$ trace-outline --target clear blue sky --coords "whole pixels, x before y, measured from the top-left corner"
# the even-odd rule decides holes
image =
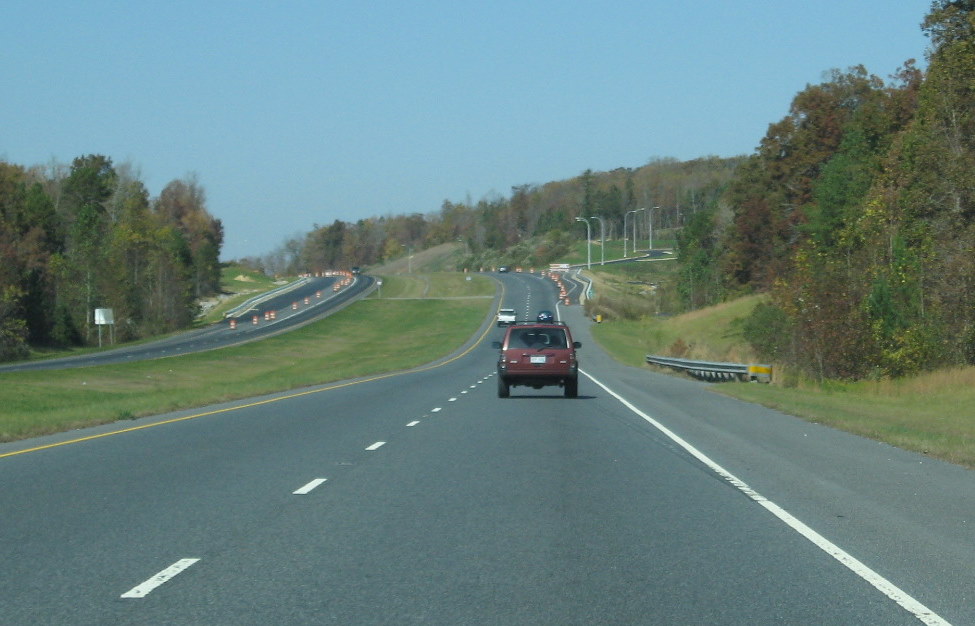
[[[509,194],[511,186],[567,179],[585,171],[642,166],[654,157],[729,156],[752,153],[770,124],[782,118],[797,91],[823,80],[825,71],[861,64],[884,80],[910,57],[923,64],[927,42],[919,27],[931,0],[753,0],[593,2],[554,1],[434,2],[304,1],[6,1],[0,23],[0,159],[28,166],[95,153],[135,165],[153,197],[171,180],[194,174],[207,192],[208,210],[225,224],[224,259],[262,255],[319,225],[374,216],[437,212],[442,203]]]

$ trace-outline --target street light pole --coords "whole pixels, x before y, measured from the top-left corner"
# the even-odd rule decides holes
[[[590,224],[588,220],[584,218],[580,217],[576,217],[574,221],[583,222],[586,224],[587,234],[587,269],[591,269],[591,235]]]
[[[623,257],[626,258],[627,257],[626,246],[627,239],[626,220],[630,214],[635,214],[637,210],[631,210],[624,214],[623,235]],[[633,251],[635,255],[635,240],[634,238]]]
[[[637,231],[637,221],[636,216],[634,216],[633,225],[633,252],[636,257],[636,248],[637,236],[638,232]],[[642,211],[648,211],[648,208],[641,208],[634,210],[634,213]]]
[[[601,252],[601,261],[600,265],[605,265],[605,247],[604,226],[604,222],[602,217],[596,216],[591,216],[591,219],[595,219],[599,220],[600,226],[601,244],[600,248]]]
[[[652,252],[652,209],[660,209],[660,206],[655,206],[650,210],[648,212],[648,226],[649,232],[648,249],[648,253]]]
[[[405,244],[399,244],[407,250],[408,258],[408,274],[412,274],[412,264],[413,250],[413,246],[408,246]]]

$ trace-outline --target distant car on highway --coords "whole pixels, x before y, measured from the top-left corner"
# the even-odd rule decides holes
[[[509,267],[505,265],[501,265],[503,266],[499,266],[498,271],[500,273],[505,273],[509,272]]]

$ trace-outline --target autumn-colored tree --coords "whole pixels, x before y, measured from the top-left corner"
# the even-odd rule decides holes
[[[342,256],[343,245],[347,224],[339,220],[335,220],[329,227],[317,227],[308,236],[303,256],[303,260],[308,271],[319,272],[345,266]]]
[[[94,324],[94,309],[102,304],[102,294],[98,292],[99,274],[105,270],[104,246],[110,223],[106,209],[106,203],[114,191],[117,177],[111,159],[102,155],[88,155],[74,159],[68,176],[63,183],[63,197],[61,206],[66,235],[65,240],[64,262],[57,277],[57,306],[62,310],[62,316],[82,331],[86,341],[91,338]],[[61,341],[69,337],[62,336]]]
[[[39,345],[50,343],[51,312],[53,308],[53,290],[47,269],[51,255],[60,248],[56,216],[52,203],[32,175],[19,166],[0,162],[0,287],[7,287],[6,321],[26,330],[23,341]]]
[[[880,347],[883,368],[893,374],[906,373],[934,364],[970,361],[975,354],[975,191],[975,45],[975,2],[938,0],[922,24],[931,41],[928,70],[917,91],[916,117],[892,146],[882,182],[876,186],[870,213],[862,231],[875,255],[869,273],[873,279],[869,304],[876,343]]]
[[[114,313],[116,321],[116,339],[123,341],[155,332],[158,321],[151,306],[152,296],[149,286],[155,277],[151,265],[158,221],[151,212],[148,192],[140,181],[126,176],[120,182],[111,200],[114,223],[106,243],[106,259],[107,263],[106,282],[102,288]]]
[[[220,289],[220,274],[219,253],[223,240],[223,228],[220,220],[213,218],[206,209],[205,191],[193,175],[184,180],[174,180],[164,188],[155,204],[154,210],[164,224],[172,225],[181,233],[190,251],[190,272],[193,294],[198,298],[218,293]]]
[[[814,226],[823,234],[833,227],[833,209],[814,208],[816,183],[831,160],[840,152],[851,121],[864,106],[883,91],[883,82],[859,65],[844,73],[833,70],[827,82],[808,86],[794,98],[787,117],[771,125],[756,154],[738,173],[728,195],[735,212],[727,243],[726,270],[734,281],[741,285],[767,290],[778,279],[789,275],[791,263],[790,258],[803,238],[802,232],[810,218],[810,213],[817,214],[824,227]]]

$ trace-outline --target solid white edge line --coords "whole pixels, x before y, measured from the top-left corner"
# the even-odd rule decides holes
[[[372,451],[376,450],[385,444],[387,442],[381,441],[377,441],[365,449],[368,451]]]
[[[304,495],[309,493],[327,480],[326,478],[318,478],[311,481],[299,489],[294,491],[292,495]]]
[[[122,598],[143,598],[156,588],[163,584],[198,561],[198,558],[184,558],[175,563],[139,585],[128,591],[120,596]]]
[[[744,482],[705,455],[679,436],[586,372],[580,369],[581,373],[690,454],[740,491],[777,517],[788,526],[817,546],[913,615],[923,623],[932,626],[951,626],[948,622],[888,580],[833,543],[774,503],[755,491]]]

